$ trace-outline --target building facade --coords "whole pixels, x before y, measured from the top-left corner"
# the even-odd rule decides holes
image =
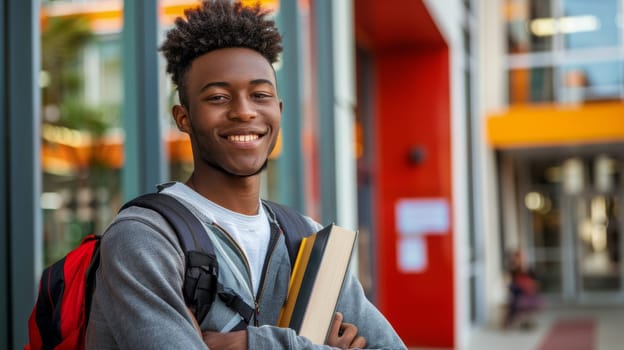
[[[592,304],[605,301],[621,304],[624,299],[622,259],[622,220],[624,115],[623,52],[624,45],[623,2],[615,0],[591,2],[568,0],[547,1],[506,1],[500,3],[497,26],[507,29],[499,34],[490,33],[486,41],[490,43],[489,50],[501,69],[498,75],[489,74],[486,79],[486,91],[481,99],[487,107],[485,124],[487,143],[497,156],[496,169],[499,186],[502,254],[521,249],[532,264],[544,294],[552,304]],[[487,101],[488,92],[506,91],[506,95],[497,97],[499,102]]]

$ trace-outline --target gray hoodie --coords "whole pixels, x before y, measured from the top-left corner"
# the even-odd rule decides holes
[[[86,339],[86,349],[207,349],[193,325],[192,317],[183,301],[182,288],[184,273],[184,255],[172,229],[162,216],[149,209],[132,207],[121,212],[105,232],[101,244],[101,264],[96,276],[96,287],[93,297]],[[259,311],[248,330],[248,349],[330,349],[331,347],[312,344],[307,338],[297,336],[293,329],[275,327],[286,297],[291,270],[289,257],[283,235],[272,233],[271,241],[276,243],[269,247],[265,261],[263,283],[256,296],[252,294],[250,274],[244,258],[229,235],[209,221],[199,208],[184,199],[189,195],[187,187],[177,184],[162,191],[179,199],[203,222],[213,243],[219,264],[219,283],[232,290],[252,306],[257,302]],[[368,301],[357,278],[349,272],[336,308],[344,314],[344,322],[356,324],[359,333],[367,339],[367,348],[402,349],[406,347],[382,314]],[[206,317],[199,322],[202,330],[228,332],[241,321],[242,317],[228,307],[217,297]],[[321,226],[310,220],[313,232]],[[268,209],[271,225],[278,225]]]

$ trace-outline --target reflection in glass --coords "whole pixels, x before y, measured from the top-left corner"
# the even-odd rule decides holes
[[[551,160],[532,161],[528,164],[529,186],[523,196],[523,204],[527,214],[527,236],[526,240],[528,248],[534,258],[535,275],[540,285],[540,290],[545,293],[555,295],[561,293],[563,284],[561,266],[562,268],[562,245],[563,237],[561,221],[561,204],[560,189],[563,178],[562,169]]]
[[[532,223],[533,241],[536,248],[559,248],[561,244],[561,238],[559,218],[559,203],[558,198],[551,193],[542,193],[534,191],[528,193],[525,197],[525,204],[531,213]]]
[[[559,31],[565,33],[565,48],[570,49],[597,47],[604,47],[617,46],[619,42],[620,31],[618,27],[618,0],[563,0],[563,10],[566,21],[559,23]]]
[[[509,90],[510,94],[509,99],[509,104],[535,103],[542,102],[550,102],[554,100],[554,88],[553,67],[534,67],[536,68],[514,69],[509,71]]]
[[[506,20],[508,53],[512,54],[545,51],[552,49],[553,44],[553,40],[552,36],[544,35],[539,35],[531,30],[531,22],[536,19],[551,18],[551,0],[506,0],[504,10],[504,17]]]
[[[121,66],[120,22],[98,22],[98,13],[104,5],[93,3],[86,12],[84,4],[63,2],[47,2],[42,6],[41,37],[41,55],[42,123],[41,127],[43,192],[40,199],[43,212],[44,262],[45,266],[58,259],[77,244],[85,235],[94,232],[102,232],[119,206],[120,180],[120,170],[123,162],[122,151],[123,137],[120,131],[120,109],[122,97]],[[106,8],[121,17],[121,1],[112,8],[109,3]]]
[[[578,286],[581,292],[594,291],[618,291],[621,287],[620,268],[620,240],[619,213],[616,212],[618,199],[616,196],[606,195],[578,198],[576,205],[577,222],[578,258],[578,264],[580,275]]]
[[[553,260],[544,260],[535,262],[535,274],[542,292],[548,294],[557,294],[562,292],[562,275],[561,273],[562,265],[559,259]]]
[[[508,51],[510,60],[509,79],[509,104],[549,102],[557,102],[569,104],[581,104],[588,101],[605,101],[620,100],[624,94],[624,63],[621,56],[622,38],[624,23],[622,10],[624,3],[618,0],[553,0],[549,1],[531,0],[506,0],[504,4],[504,17],[506,21]],[[598,47],[599,51],[587,51]]]
[[[578,157],[571,157],[573,158],[566,159],[563,163],[562,169],[563,171],[563,180],[562,187],[565,194],[570,195],[575,195],[581,193],[585,188],[586,181],[585,170],[585,165],[582,159]]]
[[[561,68],[563,72],[562,77],[563,81],[561,93],[561,98],[562,102],[576,103],[585,101],[608,100],[615,100],[620,99],[622,91],[623,80],[622,61],[608,61],[596,62],[591,62],[565,65]]]
[[[608,193],[615,190],[619,181],[618,176],[620,176],[619,170],[620,164],[617,160],[605,154],[599,154],[594,160],[594,165],[593,169],[594,175],[594,186],[597,192],[602,193]]]

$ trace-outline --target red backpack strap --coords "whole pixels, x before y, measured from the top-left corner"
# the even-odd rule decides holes
[[[89,235],[83,239],[80,245],[70,252],[62,259],[45,269],[41,277],[38,297],[28,322],[29,330],[29,344],[24,348],[33,350],[46,349],[84,349],[84,337],[88,315],[86,311],[86,305],[87,281],[93,280],[95,269],[88,269],[93,265],[94,257],[98,257],[99,236]]]

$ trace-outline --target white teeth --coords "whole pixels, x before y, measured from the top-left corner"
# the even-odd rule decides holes
[[[228,136],[228,140],[235,142],[250,142],[259,138],[259,136],[255,134],[250,134],[252,135],[232,135]]]

